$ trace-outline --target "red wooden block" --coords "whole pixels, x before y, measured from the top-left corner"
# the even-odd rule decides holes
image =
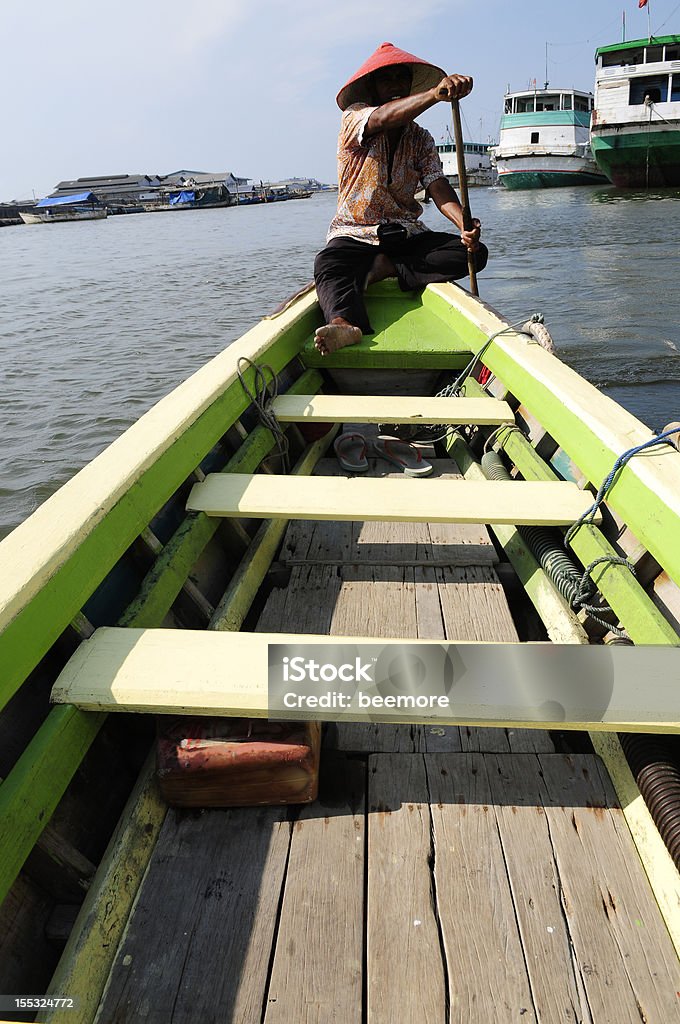
[[[162,794],[170,805],[181,807],[220,807],[309,803],[316,798],[318,786],[320,723],[270,722],[262,720],[215,718],[164,717],[158,719],[157,773]]]

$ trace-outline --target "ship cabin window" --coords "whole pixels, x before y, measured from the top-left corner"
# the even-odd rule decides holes
[[[680,47],[676,46],[667,46],[665,49],[665,60],[669,61],[674,60],[680,60]]]
[[[667,101],[668,91],[668,76],[648,76],[630,79],[629,105],[642,105],[645,101],[645,97],[649,97],[650,101],[656,103]]]
[[[508,98],[508,99],[505,100],[504,107],[504,114],[508,114],[512,113],[512,100]]]
[[[574,98],[574,109],[577,111],[588,111],[590,107],[588,98],[576,96]]]
[[[539,132],[532,132],[531,134],[530,143],[533,144],[538,144],[539,140]]]
[[[609,52],[601,55],[602,65],[603,68],[612,67],[637,65],[643,63],[644,59],[644,50],[626,49]]]
[[[680,102],[680,75],[674,74],[672,78],[670,100],[673,102]]]
[[[645,63],[654,63],[664,61],[663,52],[664,48],[661,44],[656,46],[649,46],[645,48]]]
[[[573,103],[573,98],[571,94],[563,94],[561,98],[561,110],[571,110]]]
[[[535,96],[529,97],[518,97],[516,100],[516,113],[534,112],[535,108]]]
[[[602,68],[613,67],[618,67],[628,63],[628,51],[615,51],[613,52],[608,52],[601,55]]]
[[[550,111],[559,109],[559,94],[551,96],[544,96],[536,99],[536,111]]]

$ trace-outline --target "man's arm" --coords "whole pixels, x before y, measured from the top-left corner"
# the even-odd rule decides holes
[[[478,248],[481,231],[481,222],[474,217],[472,230],[466,232],[463,228],[463,211],[456,192],[445,177],[441,177],[430,183],[427,191],[441,213],[455,225],[461,232],[461,240],[466,247],[473,252]]]
[[[472,90],[473,82],[471,77],[455,74],[445,78],[436,86],[422,93],[388,101],[375,109],[370,116],[362,137],[367,138],[380,133],[403,127],[438,102],[460,99],[467,95]]]

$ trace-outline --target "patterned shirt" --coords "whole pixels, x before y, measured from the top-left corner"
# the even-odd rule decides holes
[[[427,188],[432,182],[444,176],[442,167],[432,135],[413,121],[404,127],[394,154],[390,179],[388,164],[388,141],[386,132],[379,132],[364,141],[363,136],[369,117],[377,107],[358,102],[344,110],[338,144],[338,207],[327,236],[327,241],[339,236],[348,236],[374,244],[378,244],[377,227],[380,223],[393,222],[405,225],[410,235],[428,230],[419,220],[423,208],[413,197],[419,187]]]

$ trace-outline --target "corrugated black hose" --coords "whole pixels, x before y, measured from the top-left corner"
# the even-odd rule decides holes
[[[680,871],[680,768],[677,761],[677,745],[672,737],[644,734],[620,734],[619,738],[633,775],[658,830],[676,866]]]
[[[680,768],[677,741],[672,737],[644,734],[621,734],[619,738],[633,775],[654,822],[676,866],[680,871]],[[555,540],[553,533],[547,528],[519,526],[518,530],[541,566],[558,590],[571,606],[579,589],[582,576],[573,562]],[[500,480],[512,479],[497,452],[489,452],[483,455],[481,462],[484,475],[491,479]]]
[[[545,527],[517,526],[518,531],[553,584],[559,591],[571,607],[580,590],[582,574],[556,538],[554,532]],[[482,456],[481,465],[485,477],[495,480],[512,480],[499,454],[490,450]]]

